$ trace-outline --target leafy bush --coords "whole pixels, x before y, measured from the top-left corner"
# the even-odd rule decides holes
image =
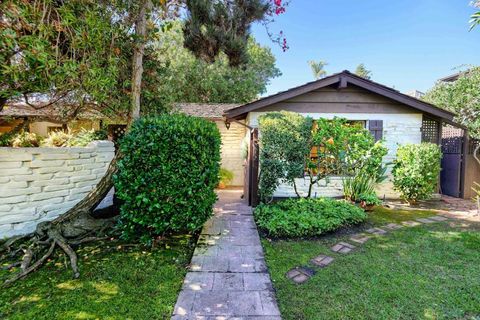
[[[382,202],[374,192],[370,192],[372,193],[363,193],[359,195],[358,199],[360,202],[364,202],[367,205],[380,205]]]
[[[398,150],[392,173],[394,177],[393,181],[394,189],[401,193],[401,197],[410,203],[415,203],[417,200],[428,199],[436,189],[439,175],[441,168],[441,162],[442,154],[439,146],[431,143],[423,143],[421,144],[408,144],[400,146]]]
[[[105,130],[88,130],[83,128],[78,132],[74,133],[68,143],[70,147],[71,146],[78,146],[80,147],[87,146],[90,142],[98,140],[107,140],[107,134]]]
[[[259,121],[261,135],[260,140],[260,181],[259,188],[262,201],[269,200],[280,182],[286,182],[293,186],[297,196],[302,196],[297,191],[295,178],[305,177],[308,181],[309,186],[306,198],[310,197],[314,186],[319,181],[333,175],[353,174],[359,172],[379,180],[382,173],[382,158],[387,152],[381,141],[376,143],[370,132],[360,126],[351,124],[345,119],[340,118],[328,119],[321,118],[314,121],[310,118],[293,112],[273,112],[260,116]]]
[[[56,130],[58,131],[53,131],[49,133],[47,137],[43,140],[42,146],[47,147],[66,147],[70,146],[70,142],[72,138],[73,140],[73,136],[70,132],[66,132],[62,130]]]
[[[39,147],[39,146],[41,142],[41,137],[40,137],[34,133],[31,133],[23,131],[11,137],[10,141],[10,145],[13,147]]]
[[[275,191],[280,181],[295,184],[294,178],[303,177],[305,168],[305,159],[311,150],[310,141],[313,123],[312,119],[293,112],[284,112],[273,112],[260,116],[259,121],[259,125],[261,134],[260,143],[260,169],[259,190],[260,196],[263,201],[268,201]]]
[[[121,141],[120,148],[123,157],[118,164],[119,171],[114,178],[117,197],[122,201],[119,226],[125,239],[140,237],[141,242],[148,243],[154,236],[180,232],[191,232],[200,229],[212,213],[212,207],[217,198],[214,189],[219,182],[220,134],[215,124],[203,119],[177,114],[166,114],[153,118],[143,118],[134,122],[130,131]]]
[[[232,183],[234,176],[233,172],[230,171],[224,168],[220,168],[219,175],[219,181],[220,179],[218,186],[220,188],[224,188]]]
[[[365,220],[366,216],[365,212],[361,209],[347,202],[326,198],[301,198],[297,199],[290,199],[272,204],[261,204],[255,208],[254,214],[258,227],[272,237],[284,237],[289,238],[318,236],[325,233],[333,231],[341,227],[357,224]]]

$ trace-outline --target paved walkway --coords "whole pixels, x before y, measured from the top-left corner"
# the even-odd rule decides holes
[[[191,262],[190,270],[187,274],[175,307],[172,319],[240,319],[277,320],[281,319],[269,275],[266,266],[259,236],[253,218],[251,209],[240,197],[242,193],[240,190],[224,190],[219,192],[219,199],[214,208],[215,215],[204,226]]]

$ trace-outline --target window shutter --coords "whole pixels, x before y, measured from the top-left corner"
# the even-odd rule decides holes
[[[376,142],[382,139],[383,137],[383,120],[369,120],[369,130],[370,132],[373,136]]]

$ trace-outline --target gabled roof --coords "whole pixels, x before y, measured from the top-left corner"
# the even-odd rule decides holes
[[[241,104],[231,104],[209,103],[175,103],[173,110],[189,115],[194,116],[211,119],[222,119],[224,112],[237,107]]]
[[[441,119],[449,123],[456,125],[453,121],[455,114],[418,99],[402,93],[396,90],[353,74],[346,70],[345,71],[290,89],[240,106],[226,111],[223,115],[228,119],[244,119],[248,113],[273,104],[290,99],[309,92],[315,90],[333,85],[337,85],[338,89],[346,88],[348,84],[351,84],[380,95],[428,114]]]

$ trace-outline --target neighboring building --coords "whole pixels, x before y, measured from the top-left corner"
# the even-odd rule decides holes
[[[417,90],[412,90],[407,92],[406,93],[406,94],[417,99],[420,99],[426,94],[422,92]]]
[[[339,117],[354,121],[360,121],[378,138],[383,138],[388,149],[388,154],[383,160],[388,163],[395,159],[398,146],[403,144],[427,142],[440,143],[442,124],[460,126],[453,121],[454,114],[385,86],[344,71],[340,73],[284,91],[226,111],[225,115],[227,122],[244,121],[255,132],[258,127],[258,117],[267,112],[284,110],[296,112],[315,119]],[[343,196],[340,178],[332,178],[329,183],[323,181],[315,190],[316,196]],[[246,188],[250,202],[254,204],[257,185],[257,173],[249,173],[248,187]],[[392,184],[389,180],[380,186],[377,192],[380,197],[394,198],[399,196],[392,188]],[[293,187],[282,183],[273,196],[279,197],[294,196]],[[299,178],[298,184],[304,193],[307,186],[303,179]],[[255,162],[249,154],[249,167],[256,171]],[[256,140],[256,135],[252,134],[252,142]]]

